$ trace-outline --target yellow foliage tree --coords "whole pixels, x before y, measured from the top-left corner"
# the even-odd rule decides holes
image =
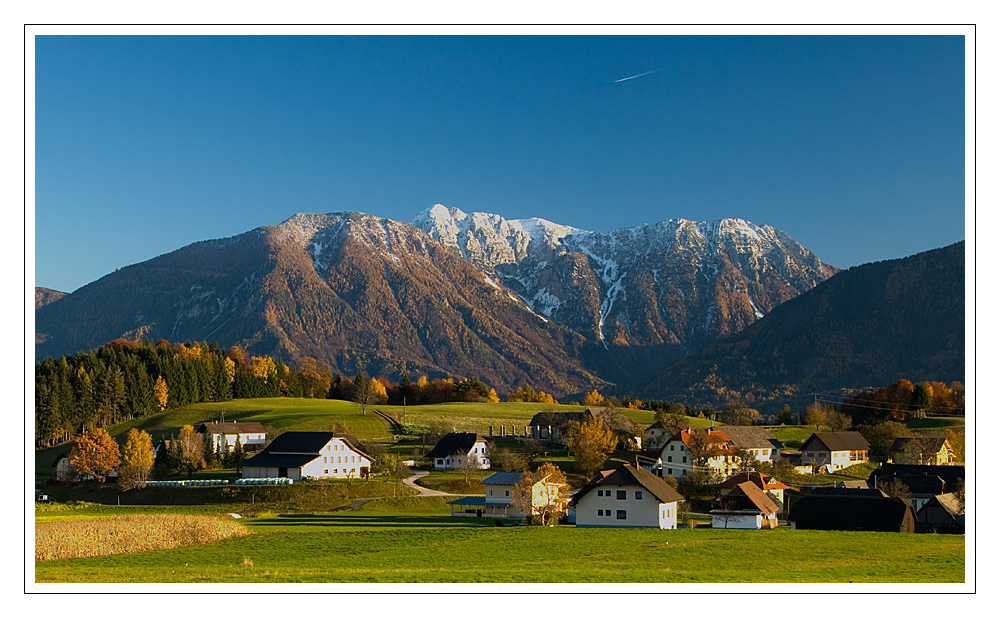
[[[491,388],[489,394],[487,398],[487,403],[499,403],[500,401],[499,397],[495,390]]]
[[[158,376],[154,386],[154,392],[160,411],[165,410],[168,399],[169,390],[166,382],[162,376]]]
[[[228,357],[225,357],[224,362],[225,368],[229,378],[229,382],[232,382],[235,378],[235,361]]]
[[[586,393],[581,403],[586,407],[594,407],[603,405],[604,399],[596,389]]]
[[[92,476],[99,482],[104,482],[108,474],[116,470],[119,464],[120,458],[119,447],[115,440],[102,427],[86,431],[78,437],[70,455],[70,463],[80,474]]]
[[[563,491],[568,487],[565,474],[562,470],[550,462],[545,462],[536,472],[522,472],[519,481],[515,484],[512,496],[512,504],[531,517],[538,517],[539,523],[544,526],[553,516],[557,517],[566,512],[568,501]]]
[[[589,479],[600,469],[617,447],[618,440],[611,429],[605,425],[602,419],[598,417],[591,417],[578,426],[570,435],[568,441],[568,447],[576,462],[579,470]]]
[[[145,487],[154,463],[154,453],[150,434],[133,428],[129,432],[126,442],[122,450],[122,458],[118,476],[119,483],[123,490]]]
[[[251,372],[253,376],[263,379],[265,383],[277,376],[277,369],[273,359],[269,356],[259,357],[254,355],[251,360]]]

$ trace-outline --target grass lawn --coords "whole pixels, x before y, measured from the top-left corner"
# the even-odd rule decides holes
[[[427,475],[418,480],[417,484],[433,490],[459,494],[485,494],[485,486],[478,482],[492,474],[495,470],[479,470],[471,472],[468,485],[465,481],[465,473],[460,470],[431,470]]]
[[[491,519],[451,518],[444,498],[405,498],[374,501],[359,509],[334,513],[305,513],[242,520],[255,534],[210,545],[126,555],[61,560],[35,563],[35,582],[538,582],[964,582],[964,536],[944,535],[775,530],[769,531],[711,530],[578,529],[572,526],[540,527],[496,527]],[[462,556],[462,560],[443,560],[442,556]],[[781,556],[774,560],[760,560],[760,556]]]
[[[961,427],[965,428],[965,417],[929,417],[909,420],[906,424],[909,429],[917,430],[926,429],[945,429]]]

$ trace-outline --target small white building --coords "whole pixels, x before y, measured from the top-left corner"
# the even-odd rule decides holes
[[[678,504],[685,499],[662,479],[643,469],[627,464],[622,468],[602,471],[574,495],[571,504],[576,510],[576,527],[614,527],[676,529]]]
[[[485,486],[485,496],[466,496],[450,502],[453,516],[477,516],[501,518],[525,518],[525,513],[513,503],[515,487],[522,479],[522,472],[496,472],[479,482]],[[533,508],[539,505],[548,504],[558,497],[563,486],[548,481],[547,477],[534,483],[532,487],[532,500]]]
[[[266,430],[260,422],[222,422],[214,421],[201,424],[196,431],[203,436],[207,432],[211,437],[214,449],[217,453],[233,451],[238,438],[245,451],[253,451],[262,449],[266,441]]]
[[[715,506],[711,511],[713,528],[736,529],[772,529],[777,527],[777,515],[779,508],[770,497],[758,488],[753,482],[747,481],[738,484],[727,493],[715,501]]]
[[[242,478],[262,478],[285,477],[296,481],[307,477],[320,478],[356,478],[363,475],[362,469],[370,470],[374,464],[374,459],[365,453],[357,439],[352,436],[327,432],[285,432],[274,439],[263,451],[244,462],[242,468]]]
[[[476,469],[490,469],[491,465],[486,439],[474,433],[450,433],[441,438],[432,450],[427,454],[427,458],[432,461],[435,470],[464,469],[467,464]]]

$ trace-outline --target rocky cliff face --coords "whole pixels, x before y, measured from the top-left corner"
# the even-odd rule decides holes
[[[360,370],[397,380],[404,366],[412,375],[480,377],[502,392],[526,384],[559,395],[633,381],[658,371],[690,350],[742,329],[782,302],[809,289],[835,271],[782,232],[735,219],[703,223],[674,220],[598,234],[537,219],[509,221],[497,216],[435,206],[417,217],[416,226],[359,213],[300,214],[277,226],[267,226],[227,239],[204,241],[110,274],[36,311],[36,357],[58,356],[96,347],[117,338],[216,341],[224,347],[240,345],[255,354],[271,354],[290,361],[312,356],[348,376]]]
[[[676,219],[603,233],[590,232],[537,219],[507,220],[492,214],[466,212],[437,205],[418,215],[413,223],[514,292],[533,312],[570,328],[606,348],[613,346],[681,345],[693,349],[740,330],[781,303],[815,286],[837,272],[780,230],[735,219],[705,222]]]

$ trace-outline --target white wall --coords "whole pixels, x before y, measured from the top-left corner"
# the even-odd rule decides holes
[[[576,526],[581,527],[631,527],[654,528],[676,528],[676,519],[677,503],[662,504],[647,490],[640,486],[622,486],[612,485],[606,488],[599,487],[590,491],[580,499],[576,507]],[[618,519],[618,511],[625,511],[625,519]],[[625,491],[624,500],[618,499],[618,491]],[[598,511],[610,511],[610,515],[598,515]],[[640,500],[635,497],[637,491],[643,492]],[[598,490],[603,493],[609,495],[598,495]]]

